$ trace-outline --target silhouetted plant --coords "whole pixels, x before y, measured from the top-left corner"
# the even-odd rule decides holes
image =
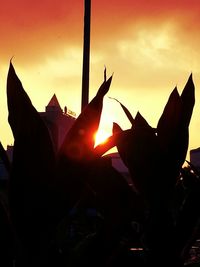
[[[188,254],[189,248],[197,235],[199,210],[190,208],[198,201],[199,189],[199,183],[184,191],[181,182],[191,178],[182,168],[186,156],[188,145],[188,128],[194,104],[194,86],[191,75],[181,95],[174,89],[170,96],[156,129],[152,128],[138,111],[135,119],[125,106],[120,103],[132,125],[131,129],[123,131],[118,124],[113,123],[113,134],[105,143],[94,148],[94,133],[98,130],[103,104],[103,99],[110,87],[112,76],[107,80],[104,72],[104,80],[96,95],[76,120],[67,134],[61,147],[58,152],[54,151],[53,143],[47,128],[23,88],[11,63],[7,79],[8,119],[15,139],[13,158],[10,172],[9,193],[9,212],[14,233],[12,239],[16,244],[16,249],[12,256],[18,266],[116,266],[120,264],[124,266],[183,266]],[[112,167],[110,159],[103,156],[112,146],[116,146],[123,161],[128,168],[133,182],[133,187],[130,187],[120,173]],[[129,249],[134,246],[144,248],[139,256]]]
[[[194,104],[194,85],[192,79],[191,75],[181,95],[179,95],[176,87],[171,94],[156,128],[151,128],[139,112],[133,120],[126,110],[124,110],[132,124],[132,129],[124,131],[115,123],[113,129],[114,134],[109,141],[110,147],[116,144],[122,159],[128,168],[132,177],[135,190],[142,196],[146,204],[147,210],[147,223],[144,228],[144,245],[149,255],[148,262],[154,266],[160,266],[161,262],[165,259],[161,266],[169,266],[172,261],[175,266],[181,266],[185,258],[185,247],[189,241],[192,230],[199,217],[198,212],[194,212],[196,218],[190,219],[186,216],[190,214],[186,204],[189,201],[183,200],[185,205],[179,212],[176,218],[172,218],[173,203],[172,199],[181,168],[186,156],[188,145],[188,128]],[[104,144],[97,148],[98,153],[104,153]],[[194,205],[194,198],[191,203]]]

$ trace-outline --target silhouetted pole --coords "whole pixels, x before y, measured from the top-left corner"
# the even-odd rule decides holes
[[[88,104],[89,98],[89,75],[90,55],[90,30],[91,10],[91,0],[85,0],[84,3],[84,34],[83,53],[83,58],[82,77],[82,98],[81,109],[82,111],[87,104]]]

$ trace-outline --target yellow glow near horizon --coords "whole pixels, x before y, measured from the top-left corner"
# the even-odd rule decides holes
[[[198,16],[200,8],[196,0],[185,3],[181,1],[163,2],[156,1],[156,9],[143,0],[138,5],[138,1],[125,0],[125,3],[117,2],[113,10],[113,2],[95,1],[92,10],[90,85],[90,98],[94,97],[103,79],[103,70],[105,64],[108,72],[108,77],[114,72],[111,88],[104,100],[104,105],[100,128],[111,134],[113,121],[118,123],[124,130],[130,128],[130,123],[118,103],[110,100],[107,96],[116,98],[125,105],[134,117],[138,110],[151,126],[155,128],[171,91],[176,85],[181,92],[190,73],[194,73],[194,81],[196,89],[196,102],[190,126],[190,138],[189,149],[199,147],[200,111],[200,62],[200,56],[198,52],[200,43],[198,32],[200,21]],[[38,111],[44,111],[46,106],[55,92],[62,109],[65,106],[79,115],[81,107],[82,40],[83,6],[81,2],[77,1],[49,1],[48,6],[42,1],[33,4],[30,10],[30,5],[24,5],[24,1],[20,0],[10,8],[10,1],[4,1],[1,10],[2,23],[0,31],[2,42],[0,54],[1,61],[0,66],[0,112],[0,140],[4,145],[13,144],[13,136],[7,119],[8,115],[6,93],[6,79],[10,58],[14,55],[13,62],[16,72],[33,104]],[[104,141],[102,134],[98,134],[96,143]],[[12,24],[11,17],[16,19],[16,23]],[[23,14],[23,26],[21,22],[21,10]],[[18,6],[24,7],[22,11]]]
[[[110,135],[109,133],[102,129],[99,129],[95,134],[94,136],[95,140],[95,146],[99,145],[99,144],[107,142],[106,141],[106,140]]]

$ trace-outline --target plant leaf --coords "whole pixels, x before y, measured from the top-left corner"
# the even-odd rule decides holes
[[[112,129],[113,133],[114,134],[115,134],[119,132],[122,132],[123,131],[120,126],[116,123],[114,121],[113,126],[113,131]]]
[[[160,119],[157,127],[158,137],[160,144],[166,157],[170,163],[169,164],[171,167],[171,173],[176,178],[179,174],[180,169],[185,159],[188,147],[189,135],[188,128],[194,104],[194,85],[192,80],[192,76],[190,76],[186,85],[180,97],[176,88],[174,90],[170,96],[163,113]]]
[[[136,126],[134,126],[138,129],[139,128],[143,128],[143,129],[152,131],[153,128],[151,127],[140,113],[141,112],[137,112],[135,119]]]
[[[60,154],[70,158],[74,160],[82,160],[92,156],[93,151],[94,147],[94,134],[97,132],[99,125],[103,104],[103,100],[104,96],[108,91],[112,80],[112,76],[101,85],[96,95],[92,100],[86,107],[79,116],[76,120],[71,128],[67,134],[62,146],[61,145]]]
[[[94,149],[94,154],[96,158],[101,157],[103,155],[112,148],[117,145],[118,141],[122,138],[125,138],[126,135],[129,135],[129,132],[132,130],[128,129],[130,130],[121,131],[123,132],[118,132],[107,138],[104,143],[97,145]]]
[[[109,98],[114,100],[118,102],[121,106],[125,113],[131,124],[134,125],[134,118],[133,117],[127,108],[119,101],[115,98],[113,98],[109,97]]]
[[[170,96],[162,114],[159,120],[157,127],[158,139],[159,137],[161,147],[165,150],[167,150],[169,146],[170,146],[172,141],[176,135],[177,130],[180,125],[182,106],[181,99],[178,93],[177,88],[175,88],[170,95]]]
[[[193,109],[195,102],[195,89],[192,77],[192,74],[191,74],[182,92],[181,97],[183,105],[182,116],[183,123],[185,124],[185,127],[188,127],[189,125],[193,110]]]
[[[13,159],[12,168],[10,176],[10,198],[11,214],[14,224],[23,244],[32,251],[39,253],[43,242],[47,242],[50,230],[57,221],[57,214],[59,205],[56,204],[56,193],[54,179],[54,173],[55,157],[52,142],[47,128],[36,110],[33,106],[14,70],[12,63],[10,65],[7,80],[7,96],[9,116],[9,122],[15,139],[14,144]]]

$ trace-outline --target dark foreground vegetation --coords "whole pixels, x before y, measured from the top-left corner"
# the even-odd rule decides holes
[[[94,134],[98,129],[103,103],[103,99],[109,89],[112,78],[105,78],[96,95],[79,116],[68,133],[59,151],[55,151],[49,132],[41,118],[31,102],[15,72],[11,63],[7,79],[7,96],[9,116],[8,120],[14,136],[14,149],[12,165],[8,162],[2,147],[1,155],[10,175],[9,183],[1,189],[0,216],[0,226],[1,266],[34,267],[64,267],[91,266],[95,267],[130,266],[181,267],[188,262],[191,248],[200,235],[199,231],[200,205],[200,184],[198,171],[190,165],[186,168],[182,168],[188,148],[188,129],[194,105],[194,84],[190,76],[181,94],[175,88],[172,92],[155,129],[150,126],[139,112],[134,119],[129,111],[120,103],[132,126],[129,130],[122,130],[118,124],[113,123],[113,134],[106,143],[94,148]],[[129,185],[119,172],[113,168],[108,157],[102,155],[115,145],[123,161],[128,168],[132,179],[133,187]]]

